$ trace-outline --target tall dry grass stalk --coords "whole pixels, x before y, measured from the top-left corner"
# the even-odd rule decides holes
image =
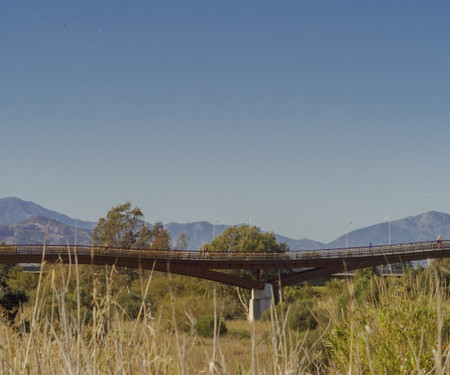
[[[347,313],[343,315],[333,314],[333,324],[326,340],[330,355],[330,371],[339,374],[420,374],[449,374],[449,349],[447,345],[449,338],[449,324],[444,324],[449,305],[447,295],[443,290],[436,272],[429,271],[425,273],[425,278],[404,279],[398,280],[392,278],[388,281],[383,278],[375,279],[377,296],[373,295],[366,301],[356,302],[352,281],[347,281],[348,291]]]
[[[179,329],[174,313],[176,302],[175,293],[171,292],[173,309],[171,329],[167,329],[167,322],[162,321],[163,314],[150,310],[145,301],[152,282],[153,272],[142,282],[143,296],[137,319],[129,319],[117,299],[118,295],[111,288],[118,271],[113,267],[105,267],[106,272],[98,272],[98,268],[92,269],[91,292],[93,301],[89,313],[83,312],[80,291],[80,269],[74,249],[70,249],[74,256],[74,263],[67,266],[62,264],[50,265],[42,263],[32,305],[18,314],[16,327],[5,321],[0,320],[0,374],[147,374],[228,374],[232,373],[247,374],[303,374],[308,365],[314,362],[305,345],[305,338],[292,333],[286,328],[286,316],[280,318],[272,307],[273,318],[270,328],[260,322],[255,323],[243,322],[244,330],[248,329],[250,338],[235,338],[231,335],[222,337],[218,334],[222,319],[214,292],[214,335],[212,339],[205,339]],[[69,295],[76,296],[75,304],[68,299]],[[73,284],[70,280],[75,281],[76,291],[70,289]],[[273,358],[272,364],[267,360]]]
[[[5,320],[0,320],[0,374],[208,374],[212,375],[233,374],[274,374],[281,375],[320,374],[450,374],[448,300],[437,274],[429,273],[425,281],[412,279],[407,282],[387,282],[382,279],[372,282],[374,296],[366,303],[357,302],[352,281],[347,281],[347,314],[329,308],[331,320],[314,331],[300,332],[290,329],[290,308],[277,307],[272,303],[268,322],[227,322],[232,328],[227,336],[220,336],[219,329],[222,319],[215,292],[211,307],[214,314],[214,334],[212,338],[202,338],[179,327],[175,313],[177,302],[174,291],[170,293],[172,307],[170,325],[163,319],[167,314],[149,309],[146,298],[152,286],[153,272],[141,279],[142,301],[136,319],[129,319],[118,301],[118,292],[112,287],[119,272],[113,267],[106,267],[102,273],[93,268],[91,284],[92,304],[87,314],[82,308],[82,298],[80,294],[81,276],[75,249],[71,249],[75,260],[70,266],[42,264],[32,305],[18,314],[15,327]],[[248,332],[248,337],[236,338],[233,333]],[[71,290],[70,280],[75,280],[76,291]],[[75,304],[68,296],[76,296]],[[190,315],[193,327],[196,318]]]
[[[274,299],[270,307],[270,314],[268,344],[270,348],[270,353],[272,357],[272,365],[271,374],[277,374],[281,375],[320,374],[324,373],[325,369],[324,353],[320,350],[316,350],[316,346],[323,336],[321,335],[311,342],[309,339],[310,331],[300,332],[289,328],[288,322],[290,311],[290,306],[285,310],[282,305],[279,310],[275,308]],[[281,304],[283,304],[282,296],[280,291],[280,298]]]

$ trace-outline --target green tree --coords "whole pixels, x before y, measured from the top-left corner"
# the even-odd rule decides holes
[[[164,228],[162,222],[158,221],[157,221],[153,227],[152,233],[151,242],[150,248],[155,249],[166,250],[170,250],[171,246],[171,237],[170,232],[169,232],[165,229]]]
[[[287,243],[278,243],[273,232],[262,232],[259,227],[246,225],[228,227],[222,234],[217,237],[209,244],[204,245],[202,249],[214,252],[222,252],[241,253],[245,252],[258,253],[266,252],[275,253],[283,253],[289,250]]]
[[[170,233],[165,229],[160,221],[157,221],[152,228],[144,221],[144,216],[141,210],[137,207],[132,208],[130,201],[125,203],[117,205],[110,210],[105,217],[101,217],[93,233],[93,244],[96,246],[105,246],[126,249],[157,249],[170,250],[171,246],[171,240]],[[130,317],[134,317],[139,309],[139,304],[135,293],[127,293],[123,292],[123,288],[130,287],[133,281],[139,278],[139,273],[137,270],[119,267],[117,269],[117,274],[111,272],[110,267],[90,267],[80,279],[80,283],[88,285],[94,282],[100,292],[106,291],[107,286],[104,281],[111,275],[115,276],[109,281],[109,292],[115,295],[118,293],[120,303],[124,306],[125,310]],[[82,307],[87,306],[91,303],[92,298],[90,294],[82,293],[83,301]],[[96,275],[104,275],[99,278]]]
[[[259,227],[246,225],[228,227],[222,234],[217,237],[210,243],[203,246],[202,250],[213,253],[215,252],[230,253],[283,253],[289,250],[288,245],[283,242],[278,244],[274,232],[262,232]],[[271,270],[264,272],[260,270],[231,270],[226,272],[242,277],[261,278],[269,280],[278,277],[278,270]],[[239,301],[241,298],[239,292],[232,294],[230,288],[230,295]],[[274,290],[275,299],[277,303],[278,292]],[[249,298],[249,290],[245,293]]]
[[[161,222],[156,222],[152,229],[144,220],[144,216],[141,210],[137,207],[132,208],[130,202],[117,205],[110,210],[105,217],[101,217],[93,233],[93,244],[97,246],[102,246],[107,244],[108,246],[127,249],[136,248],[170,249],[170,245],[171,241],[170,234],[163,226]]]

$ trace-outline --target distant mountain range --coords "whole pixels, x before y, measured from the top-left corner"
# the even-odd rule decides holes
[[[97,223],[93,222],[79,220],[71,218],[69,216],[52,211],[32,202],[28,202],[14,197],[0,199],[0,224],[15,224],[35,216],[44,217],[61,223],[70,226],[87,229],[93,229]]]
[[[43,243],[47,232],[46,244],[74,244],[76,231],[76,242],[80,245],[91,245],[92,231],[97,223],[73,219],[66,215],[44,208],[33,202],[27,202],[14,197],[0,199],[0,240],[10,244],[38,244]],[[440,234],[445,238],[450,238],[450,215],[434,211],[390,222],[391,232],[391,244],[434,240]],[[171,232],[174,242],[181,232],[185,232],[189,240],[188,249],[199,249],[203,244],[211,242],[214,236],[220,235],[229,225],[214,225],[205,221],[181,224],[170,222],[164,226]],[[348,233],[348,246],[367,246],[370,242],[374,245],[387,244],[389,227],[387,221],[352,231]],[[346,247],[346,234],[327,244],[305,238],[300,240],[281,236],[276,234],[278,241],[286,242],[292,250],[312,250],[316,249]]]
[[[39,216],[32,216],[25,220],[18,223],[10,224],[0,224],[0,240],[8,244],[40,244],[44,243],[44,238],[46,244],[73,244],[86,245],[91,244],[92,230],[88,229],[78,228],[77,230],[73,227],[45,217]]]

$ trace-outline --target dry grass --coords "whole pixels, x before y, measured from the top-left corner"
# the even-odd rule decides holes
[[[137,320],[127,319],[111,290],[113,270],[106,280],[106,290],[100,293],[98,275],[94,274],[92,282],[93,303],[89,323],[80,313],[80,293],[77,287],[77,309],[68,307],[69,280],[76,277],[76,285],[79,285],[77,263],[68,267],[52,266],[40,274],[38,286],[33,304],[18,314],[15,326],[0,319],[0,374],[203,374],[303,374],[305,366],[310,360],[302,344],[289,334],[281,317],[273,316],[272,322],[259,322],[237,321],[227,322],[228,334],[222,337],[216,332],[213,338],[205,339],[178,329],[176,319],[171,320],[171,330],[160,314],[149,311],[143,302]],[[151,276],[143,282],[144,296],[151,287]]]
[[[41,272],[33,304],[18,315],[15,326],[0,319],[0,374],[251,374],[369,374],[384,373],[389,368],[389,373],[449,374],[449,349],[443,339],[443,323],[448,313],[448,300],[442,297],[438,279],[430,278],[428,292],[423,292],[419,285],[414,292],[404,287],[393,294],[383,285],[379,285],[380,295],[378,305],[357,306],[349,283],[349,313],[345,319],[334,313],[330,321],[331,327],[323,327],[317,332],[299,333],[288,328],[289,309],[271,309],[269,321],[226,321],[228,332],[223,338],[216,333],[213,338],[202,338],[177,328],[175,313],[176,299],[172,297],[173,313],[169,323],[162,320],[171,314],[152,313],[143,302],[137,320],[127,319],[112,290],[114,274],[113,269],[104,281],[105,288],[100,292],[98,275],[94,275],[92,281],[93,304],[90,312],[93,318],[88,321],[80,313],[80,293],[78,288],[76,309],[68,308],[69,276],[67,269],[57,265],[51,267],[45,274]],[[144,299],[152,284],[152,275],[142,282]],[[75,263],[68,269],[79,285],[78,268]],[[400,358],[405,358],[409,354],[408,368],[404,363],[394,364]],[[332,304],[328,299],[323,302],[332,311]],[[435,329],[430,336],[426,335],[432,325]],[[431,317],[424,319],[424,311]],[[408,311],[400,306],[409,306]],[[401,364],[408,371],[400,369]],[[219,315],[214,307],[214,314]]]

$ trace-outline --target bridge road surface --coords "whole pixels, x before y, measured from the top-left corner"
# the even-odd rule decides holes
[[[0,263],[55,263],[59,262],[70,264],[113,265],[123,267],[152,270],[196,277],[219,282],[248,289],[263,289],[266,282],[277,288],[339,273],[374,266],[437,258],[450,257],[450,241],[429,241],[421,242],[365,247],[353,247],[334,249],[290,251],[286,253],[206,253],[202,251],[176,250],[101,248],[103,247],[62,245],[0,245]],[[256,275],[264,275],[270,270],[291,270],[291,273],[273,280],[261,280],[261,276],[254,279],[231,275],[222,270],[257,270]]]

